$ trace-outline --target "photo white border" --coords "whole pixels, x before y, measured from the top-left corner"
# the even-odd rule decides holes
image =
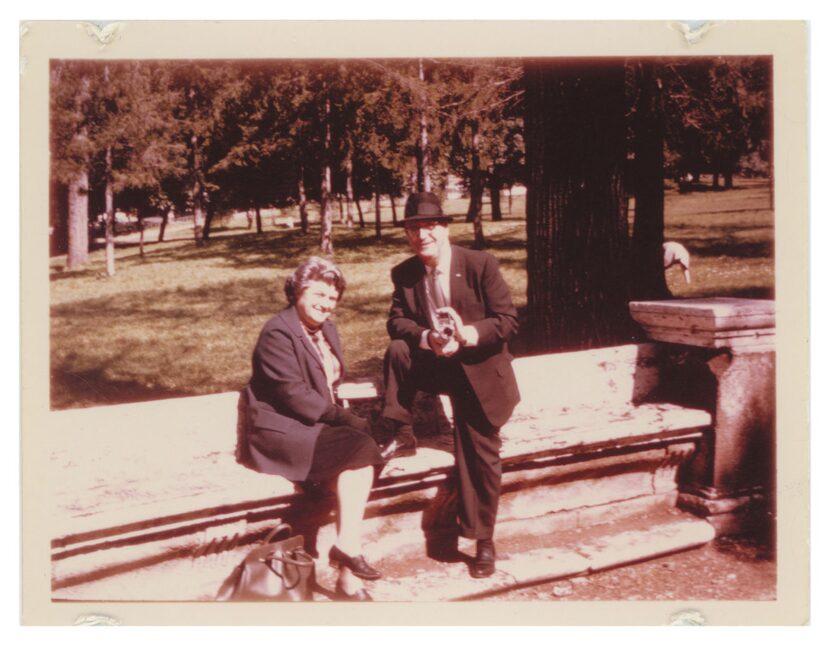
[[[48,442],[48,309],[48,260],[47,256],[48,102],[44,99],[50,58],[233,58],[378,56],[534,56],[771,54],[775,57],[774,98],[776,173],[776,232],[788,231],[788,237],[776,236],[778,331],[778,352],[779,580],[779,602],[693,602],[710,623],[727,625],[801,623],[807,618],[806,557],[808,494],[806,393],[807,389],[807,88],[806,31],[803,24],[719,22],[698,45],[688,45],[669,22],[646,23],[366,23],[126,23],[120,37],[102,49],[77,23],[31,23],[21,41],[21,54],[27,60],[21,78],[22,140],[27,143],[21,160],[22,248],[23,454],[24,622],[70,625],[78,614],[112,608],[128,623],[285,623],[284,618],[264,617],[263,609],[215,604],[56,604],[49,602],[48,502],[38,498],[34,485],[42,477]],[[512,624],[663,624],[677,608],[677,603],[617,602],[610,614],[608,604],[586,602],[549,604],[541,611],[539,604],[494,602],[470,604],[369,604],[374,608],[318,608],[292,606],[292,623],[378,623],[378,616],[391,623],[429,623]]]

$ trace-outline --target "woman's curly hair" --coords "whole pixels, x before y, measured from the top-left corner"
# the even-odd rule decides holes
[[[298,267],[285,281],[284,291],[289,304],[294,305],[302,291],[306,289],[312,281],[322,281],[334,287],[338,293],[338,302],[341,298],[346,288],[346,281],[341,271],[333,262],[316,256],[312,256]]]

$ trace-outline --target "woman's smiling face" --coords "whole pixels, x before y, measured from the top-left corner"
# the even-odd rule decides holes
[[[309,281],[308,286],[302,291],[296,302],[296,308],[301,321],[310,329],[317,329],[329,318],[336,307],[339,299],[339,293],[335,287],[325,281]]]

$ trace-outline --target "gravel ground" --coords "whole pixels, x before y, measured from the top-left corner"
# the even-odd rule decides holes
[[[577,577],[508,592],[497,596],[496,599],[517,601],[540,600],[582,601],[623,600],[776,600],[776,564],[767,546],[751,539],[722,537],[701,548],[593,574],[587,577]]]

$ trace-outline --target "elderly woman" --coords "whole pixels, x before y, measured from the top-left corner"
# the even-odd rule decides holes
[[[337,497],[338,525],[337,538],[329,553],[330,564],[340,570],[335,591],[337,598],[364,601],[372,600],[358,579],[372,580],[380,578],[380,573],[369,565],[361,554],[361,523],[374,475],[374,466],[384,463],[378,448],[369,433],[366,421],[335,404],[334,389],[345,371],[340,341],[334,323],[329,320],[346,287],[343,275],[333,262],[312,256],[286,280],[285,292],[289,305],[266,323],[261,332],[253,354],[252,377],[247,388],[248,406],[247,446],[254,468],[265,473],[276,474],[298,483],[334,483]]]

